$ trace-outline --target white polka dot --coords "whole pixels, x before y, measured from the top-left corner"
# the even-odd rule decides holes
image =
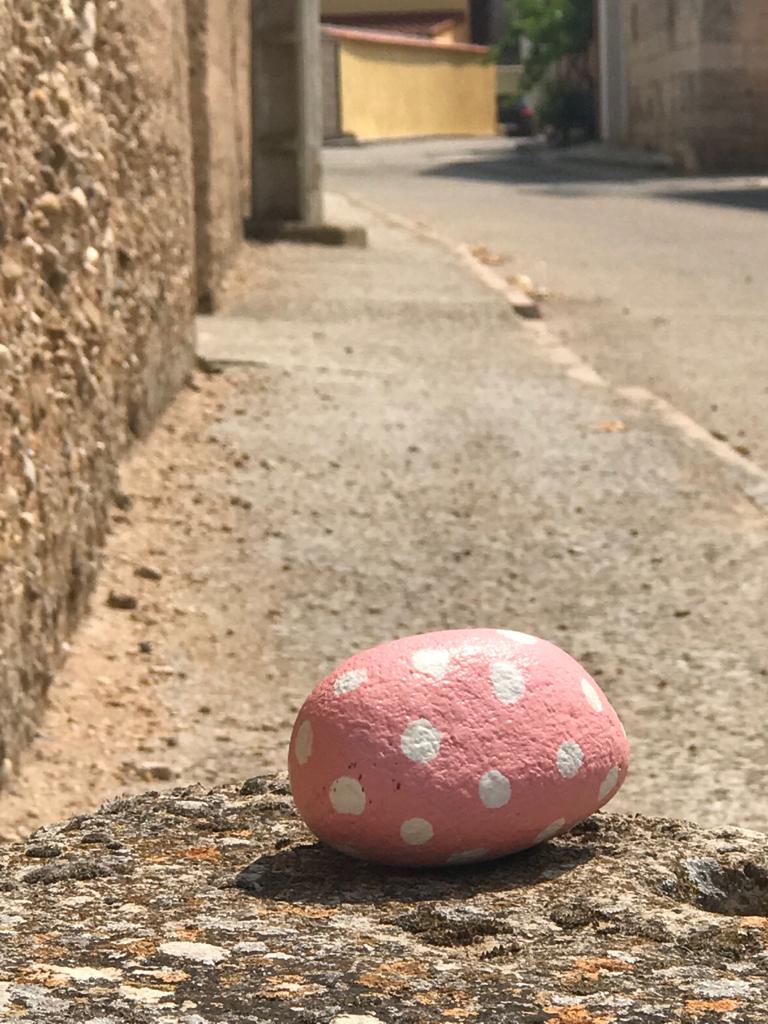
[[[534,636],[525,633],[509,630],[500,629],[496,631],[504,637],[525,645],[532,645],[538,643],[538,638]]]
[[[474,863],[488,857],[489,850],[480,847],[479,849],[466,850],[455,853],[449,857],[446,863],[449,865],[458,865]]]
[[[412,659],[413,667],[420,673],[428,675],[437,680],[443,680],[447,673],[451,657],[450,651],[437,649],[426,649],[413,652]]]
[[[313,731],[312,726],[309,720],[305,720],[299,727],[296,734],[294,748],[295,755],[298,762],[302,766],[306,764],[311,756],[313,744]]]
[[[614,766],[610,770],[601,784],[599,791],[599,798],[602,802],[614,791],[619,781],[620,771],[618,767]]]
[[[332,783],[329,794],[332,805],[335,811],[340,814],[361,815],[366,807],[366,799],[364,791],[359,781],[350,777],[340,777]]]
[[[491,681],[495,692],[499,700],[505,704],[514,704],[522,698],[525,690],[525,680],[522,670],[515,664],[508,662],[497,662],[491,666]]]
[[[545,842],[557,835],[565,826],[566,822],[565,819],[561,818],[555,821],[541,832],[534,841],[534,844]]]
[[[588,679],[584,678],[581,681],[581,688],[584,695],[591,708],[596,712],[603,712],[603,705],[601,699],[594,685]]]
[[[435,834],[431,823],[421,818],[412,818],[403,823],[400,830],[401,837],[406,844],[416,846],[425,844],[431,840]]]
[[[362,668],[357,670],[350,670],[344,673],[335,680],[334,685],[334,692],[340,696],[355,690],[367,681],[367,672]]]
[[[484,652],[484,648],[478,645],[466,643],[462,643],[459,649],[459,656],[462,658],[466,658],[477,655],[482,655]]]
[[[434,759],[440,751],[441,733],[427,719],[420,719],[410,723],[402,734],[400,744],[403,754],[411,760],[418,763],[425,763]]]
[[[509,802],[511,795],[511,787],[508,779],[502,774],[494,769],[483,775],[479,782],[479,794],[482,802],[488,809],[495,809],[503,807]]]
[[[560,747],[557,754],[557,769],[564,778],[573,778],[579,771],[583,763],[584,757],[583,752],[578,743],[571,741],[566,741]]]

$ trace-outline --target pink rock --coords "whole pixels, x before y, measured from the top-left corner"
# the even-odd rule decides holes
[[[400,639],[353,656],[317,686],[305,702],[294,725],[289,754],[289,768],[295,805],[308,826],[322,841],[343,852],[374,862],[420,866],[467,863],[495,858],[530,847],[568,830],[607,803],[622,785],[628,768],[629,747],[621,721],[596,683],[573,658],[548,641],[507,630],[475,629],[440,632]]]

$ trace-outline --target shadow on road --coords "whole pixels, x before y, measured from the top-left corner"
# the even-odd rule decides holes
[[[480,182],[489,182],[522,186],[539,186],[544,193],[576,197],[592,193],[568,186],[611,184],[649,184],[645,194],[650,198],[716,205],[745,210],[768,211],[768,186],[754,186],[742,177],[733,175],[734,187],[723,187],[723,176],[717,176],[718,185],[708,178],[681,179],[660,168],[592,162],[569,157],[568,151],[553,150],[536,146],[517,145],[501,151],[495,150],[491,155],[485,148],[477,148],[464,158],[442,162],[421,171],[421,176]],[[652,187],[654,182],[667,187],[657,190]],[[674,180],[675,187],[669,187]]]
[[[623,166],[571,161],[556,151],[524,146],[512,146],[506,151],[495,151],[490,156],[487,149],[478,148],[467,158],[439,163],[420,172],[423,176],[525,185],[561,185],[597,182],[611,183],[641,181],[661,177],[658,171]]]
[[[657,194],[658,198],[677,200],[712,205],[718,205],[740,209],[768,212],[768,186],[759,187],[724,189],[720,188],[708,189],[695,189],[683,191],[671,191]]]

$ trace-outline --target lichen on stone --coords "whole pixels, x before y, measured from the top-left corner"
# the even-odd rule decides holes
[[[239,1024],[289,1020],[325,1024],[341,1019],[373,1019],[384,1024],[429,1024],[454,1020],[530,1024],[652,1024],[768,1021],[765,980],[768,973],[768,861],[764,836],[730,829],[725,835],[680,822],[602,814],[547,844],[496,862],[431,871],[395,870],[352,860],[317,843],[294,813],[284,778],[266,777],[208,792],[195,788],[113,801],[98,812],[43,829],[26,844],[0,848],[0,1010],[9,1019],[29,1021]],[[713,877],[723,898],[717,910],[703,908]],[[704,862],[704,875],[689,867]]]

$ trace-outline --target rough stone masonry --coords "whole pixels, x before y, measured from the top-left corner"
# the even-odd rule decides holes
[[[272,775],[208,793],[198,788],[117,800],[97,812],[39,830],[26,844],[5,848],[0,856],[0,1019],[78,1024],[246,1024],[286,1021],[314,1024],[431,1024],[452,1021],[521,1024],[752,1024],[768,1021],[768,863],[764,835],[734,829],[707,831],[681,821],[598,814],[564,836],[532,850],[489,864],[424,872],[380,868],[350,859],[318,844],[295,815],[286,780]]]
[[[98,552],[116,483],[116,464],[129,439],[144,432],[187,375],[192,352],[192,197],[187,46],[183,0],[0,0],[0,767],[6,776],[33,730],[62,645],[81,612],[95,576]]]

